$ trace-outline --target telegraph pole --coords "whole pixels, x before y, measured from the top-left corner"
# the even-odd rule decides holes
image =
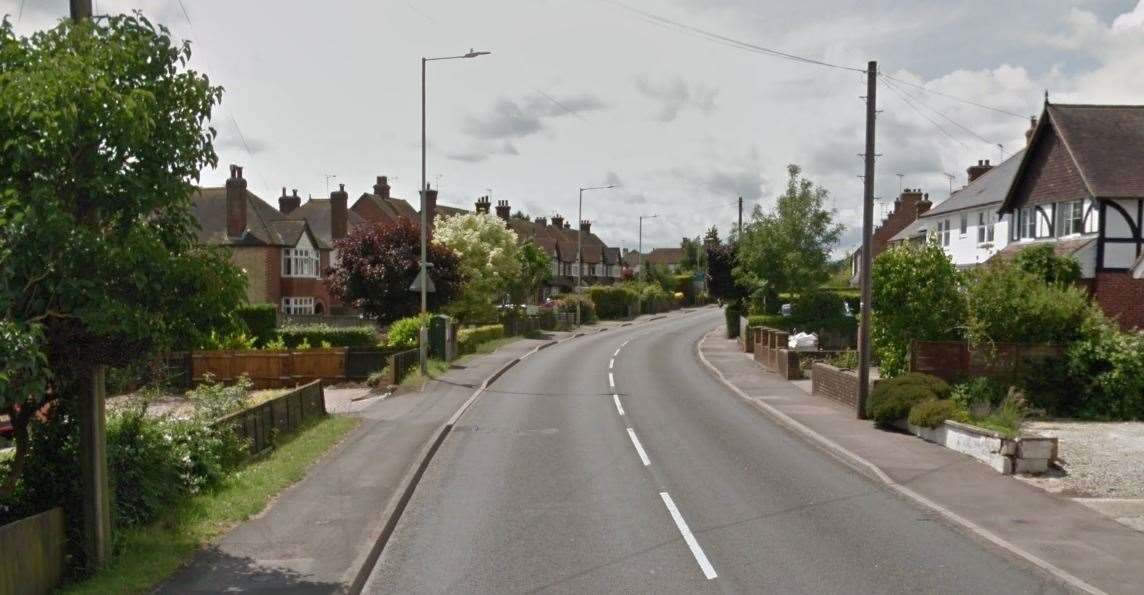
[[[78,388],[80,428],[80,446],[79,450],[82,489],[83,541],[86,564],[91,568],[101,567],[108,561],[111,549],[111,502],[106,443],[105,387],[106,365],[94,364],[86,372],[85,380]],[[70,16],[76,23],[93,17],[92,0],[70,0]]]
[[[863,211],[862,249],[860,270],[861,290],[861,300],[859,334],[859,364],[858,373],[857,418],[866,419],[865,407],[869,391],[869,385],[871,350],[870,342],[871,290],[871,269],[872,265],[871,242],[873,222],[873,208],[875,164],[875,137],[877,61],[869,61],[867,71],[866,122]]]
[[[743,201],[741,195],[738,198],[738,236],[741,237],[742,231],[743,207]]]

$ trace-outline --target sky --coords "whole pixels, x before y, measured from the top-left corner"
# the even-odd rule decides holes
[[[888,211],[901,186],[923,189],[936,204],[966,182],[966,167],[983,158],[996,162],[1022,148],[1029,115],[1039,114],[1047,90],[1051,102],[1142,104],[1144,95],[1144,0],[944,0],[940,2],[788,0],[381,0],[361,1],[95,0],[97,15],[138,10],[193,44],[192,66],[226,89],[213,118],[220,168],[201,172],[203,185],[222,185],[229,162],[243,165],[252,191],[273,204],[284,186],[320,198],[341,182],[353,198],[370,189],[377,175],[388,175],[395,195],[415,199],[420,177],[420,58],[458,55],[473,49],[493,52],[477,59],[431,62],[428,74],[428,181],[440,191],[439,203],[470,208],[477,197],[487,194],[535,217],[559,213],[575,221],[579,187],[613,185],[617,188],[584,193],[583,216],[608,245],[635,248],[639,215],[659,215],[644,222],[643,247],[674,246],[715,224],[724,236],[736,219],[736,200],[767,210],[785,187],[788,163],[831,192],[828,205],[847,228],[834,254],[843,255],[860,238],[865,77],[861,72],[775,58],[649,18],[647,14],[732,39],[858,70],[877,59],[880,71],[899,80],[878,86],[876,213]],[[67,0],[0,0],[0,7],[21,35],[52,26],[67,13]]]

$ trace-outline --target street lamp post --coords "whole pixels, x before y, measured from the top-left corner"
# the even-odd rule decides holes
[[[420,250],[421,254],[420,263],[420,302],[421,324],[419,335],[419,360],[422,377],[427,376],[428,338],[427,312],[428,272],[427,252],[428,232],[426,164],[426,67],[428,62],[433,61],[474,58],[479,56],[491,54],[487,51],[471,51],[463,55],[432,58],[421,57],[421,172],[420,195]]]
[[[639,270],[639,280],[642,282],[645,278],[642,262],[642,223],[644,219],[658,218],[658,214],[648,216],[644,215],[638,217],[639,221],[639,225],[637,251],[637,267]],[[638,305],[642,311],[642,291],[641,289],[638,299]]]
[[[582,260],[582,239],[583,233],[581,224],[583,221],[582,214],[583,192],[587,191],[607,189],[615,188],[615,185],[591,187],[579,187],[578,219],[577,238],[577,294],[581,294],[583,273]],[[581,309],[579,297],[576,301],[577,306],[576,315],[576,324],[578,328],[581,324]]]

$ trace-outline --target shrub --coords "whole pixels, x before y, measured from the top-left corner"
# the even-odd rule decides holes
[[[1071,345],[1067,353],[1067,366],[1071,382],[1065,386],[1080,393],[1078,399],[1072,403],[1075,408],[1074,414],[1082,418],[1103,419],[1144,420],[1144,335],[1123,332],[1111,321],[1101,318],[1086,323],[1082,338]]]
[[[1071,285],[1081,278],[1080,265],[1075,258],[1067,256],[1056,256],[1052,245],[1046,244],[1032,246],[1020,251],[1013,262],[1016,267],[1029,273],[1046,283],[1061,285]]]
[[[1098,314],[1089,300],[1085,290],[1079,287],[1046,283],[1043,279],[1010,264],[996,264],[977,268],[969,276],[966,293],[967,313],[967,336],[971,343],[981,345],[996,342],[1043,343],[1067,343],[1079,338],[1080,330],[1087,319]]]
[[[951,400],[926,400],[915,405],[910,409],[907,422],[911,425],[920,426],[933,429],[939,427],[945,420],[967,421],[967,416],[965,412],[958,404]]]
[[[834,319],[844,316],[844,300],[836,293],[828,291],[811,291],[800,295],[794,304],[794,316],[805,321]]]
[[[601,319],[627,319],[637,306],[639,299],[639,294],[632,288],[620,285],[614,286],[593,286],[588,289],[588,295],[595,306],[596,315]]]
[[[964,410],[971,411],[977,406],[986,406],[990,407],[1000,404],[1005,397],[1007,391],[1006,387],[994,379],[986,377],[978,377],[956,385],[951,390],[951,399]]]
[[[250,379],[244,375],[239,378],[235,384],[228,386],[216,381],[208,374],[204,381],[198,386],[187,392],[188,399],[194,404],[197,415],[209,420],[214,420],[241,409],[244,400],[248,397],[253,385]]]
[[[387,341],[388,345],[398,348],[413,348],[418,346],[420,330],[423,324],[428,325],[428,320],[421,316],[414,316],[396,320],[388,330]]]
[[[666,291],[660,286],[656,284],[646,284],[640,291],[641,314],[653,314],[663,312],[672,308],[673,302],[673,296]]]
[[[557,307],[560,312],[575,313],[577,309],[577,303],[579,303],[581,312],[581,323],[588,324],[596,322],[597,317],[595,304],[589,296],[581,294],[564,294],[556,298]]]
[[[726,334],[727,338],[736,338],[739,334],[739,319],[742,313],[742,304],[738,301],[731,301],[725,306],[724,310],[726,322]]]
[[[961,291],[961,276],[941,247],[931,242],[921,247],[903,246],[890,249],[878,256],[872,268],[872,346],[879,362],[883,377],[893,377],[905,371],[909,345],[912,339],[929,340],[960,340],[965,317],[965,304]]]
[[[246,304],[236,309],[235,313],[244,326],[248,335],[254,337],[258,345],[273,338],[276,333],[278,310],[275,304]]]
[[[948,399],[950,392],[949,385],[939,378],[919,373],[909,373],[890,379],[883,380],[875,385],[868,398],[866,405],[867,416],[881,426],[889,426],[900,420],[905,419],[914,405],[925,401]]]
[[[504,329],[503,325],[487,325],[477,327],[461,329],[458,333],[458,353],[463,354],[476,352],[477,346],[483,343],[504,337]]]
[[[858,355],[857,351],[852,351],[848,350],[835,355],[829,359],[829,364],[845,371],[858,368]]]
[[[312,345],[326,343],[334,347],[351,347],[374,346],[378,344],[378,336],[376,328],[370,325],[366,325],[347,327],[336,327],[324,324],[317,325],[295,325],[285,326],[279,329],[278,336],[282,338],[288,348],[295,348],[304,340]]]

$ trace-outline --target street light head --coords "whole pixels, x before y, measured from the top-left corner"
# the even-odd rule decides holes
[[[479,56],[492,54],[488,51],[475,51],[471,49],[468,53],[463,56],[465,58],[474,58]]]

